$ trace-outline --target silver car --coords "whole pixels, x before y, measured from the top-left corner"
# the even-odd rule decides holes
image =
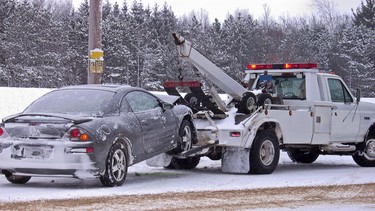
[[[142,89],[128,86],[100,85],[83,85],[61,88],[50,92],[36,100],[21,113],[4,118],[0,126],[0,172],[12,183],[23,184],[29,181],[32,176],[68,176],[77,178],[98,177],[104,186],[119,186],[124,183],[129,166],[162,153],[178,153],[188,149],[196,142],[196,134],[190,108],[182,105],[173,105]]]

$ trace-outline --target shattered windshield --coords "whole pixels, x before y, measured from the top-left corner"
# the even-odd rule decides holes
[[[76,89],[78,90],[59,90],[51,92],[45,95],[38,99],[27,108],[24,112],[27,113],[59,113],[72,115],[93,116],[101,116],[104,110],[108,105],[114,93],[112,92],[100,90]]]

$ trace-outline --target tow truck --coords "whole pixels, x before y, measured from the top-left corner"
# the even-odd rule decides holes
[[[177,34],[173,34],[180,58],[191,64],[200,77],[201,81],[187,81],[165,82],[164,86],[167,93],[179,97],[181,103],[190,105],[195,112],[194,122],[196,131],[190,150],[177,154],[165,154],[157,157],[148,165],[190,169],[198,165],[200,156],[207,156],[215,161],[221,159],[222,172],[230,173],[271,174],[277,167],[281,150],[285,150],[293,161],[301,163],[312,163],[321,155],[350,155],[359,166],[368,167],[375,167],[375,104],[360,102],[360,89],[354,96],[343,80],[337,75],[320,71],[315,64],[250,64],[244,72],[245,78],[242,84],[234,80],[203,55],[193,48],[191,43]],[[191,91],[183,98],[177,90],[182,86],[188,86]],[[228,95],[228,99],[222,100],[214,86],[209,86],[210,82]],[[173,165],[177,162],[185,165]]]

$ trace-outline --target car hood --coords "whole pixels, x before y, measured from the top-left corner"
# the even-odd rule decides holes
[[[51,139],[62,138],[71,126],[77,124],[90,121],[94,118],[92,117],[83,117],[75,116],[60,114],[35,114],[37,113],[27,114],[23,113],[4,118],[3,121],[4,126],[10,137],[20,138],[24,138],[37,139],[35,138]]]
[[[180,99],[180,97],[178,96],[170,95],[156,94],[155,95],[163,101],[168,103],[171,104],[176,104],[174,103]]]

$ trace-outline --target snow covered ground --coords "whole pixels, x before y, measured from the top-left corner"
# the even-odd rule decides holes
[[[168,170],[161,168],[153,168],[149,167],[143,162],[130,167],[129,170],[127,180],[123,186],[112,188],[106,188],[102,187],[100,181],[96,179],[91,179],[83,181],[71,178],[32,178],[26,185],[17,185],[11,184],[0,174],[0,204],[9,202],[24,201],[43,199],[61,199],[85,197],[100,196],[108,196],[176,192],[201,191],[250,189],[276,187],[324,186],[329,185],[337,185],[356,184],[375,183],[375,168],[363,168],[356,165],[350,156],[320,156],[316,162],[312,164],[298,164],[291,162],[287,155],[283,152],[281,156],[279,165],[275,172],[269,175],[247,175],[225,174],[220,171],[220,161],[212,161],[207,158],[203,158],[195,170],[187,171]],[[49,91],[49,89],[1,88],[0,88],[2,95],[0,102],[0,118],[21,111],[31,102],[37,97]],[[365,210],[371,210],[375,208],[375,200],[370,207],[359,205],[360,209]],[[348,205],[345,210],[350,210],[356,206]],[[322,206],[316,207],[307,207],[318,211]],[[363,99],[363,101],[370,101],[374,102],[373,99]]]

